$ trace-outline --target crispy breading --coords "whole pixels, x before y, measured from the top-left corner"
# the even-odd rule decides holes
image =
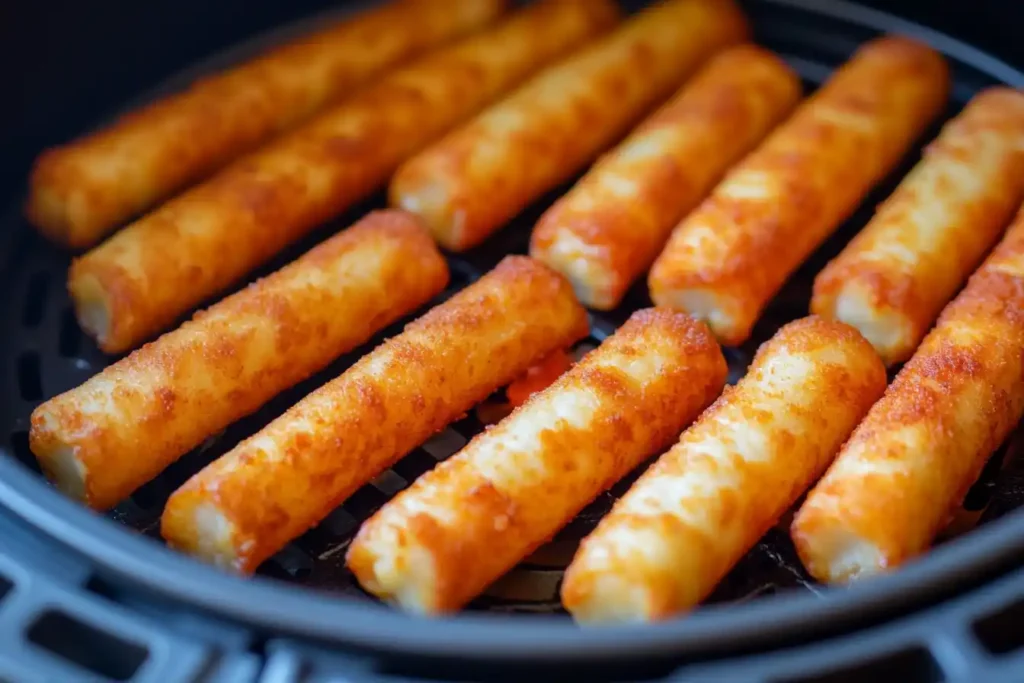
[[[803,563],[814,578],[829,582],[844,582],[896,568],[925,551],[978,477],[988,457],[1001,445],[1024,414],[1024,207],[1002,241],[969,280],[964,290],[944,309],[936,325],[897,376],[882,399],[876,403],[796,515],[791,535]]]
[[[705,319],[722,342],[734,346],[746,341],[762,311],[796,268],[852,213],[873,186],[891,171],[946,103],[950,83],[943,57],[928,47],[901,37],[884,37],[865,44],[771,136],[727,175],[707,200],[677,226],[647,279],[654,303],[674,307]]]
[[[253,411],[282,390],[317,372],[337,357],[363,343],[381,328],[418,308],[444,289],[448,281],[448,267],[419,221],[402,211],[374,212],[348,230],[328,240],[284,268],[196,315],[193,319],[100,372],[80,386],[42,404],[32,413],[30,445],[42,468],[61,489],[97,509],[110,508],[212,434]]]
[[[203,78],[184,90],[129,113],[104,128],[41,154],[32,172],[26,211],[31,221],[51,240],[77,249],[92,246],[120,224],[218,168],[235,157],[344,96],[385,69],[423,51],[486,25],[503,11],[507,0],[399,0],[351,17],[297,39],[227,71]]]
[[[431,614],[456,610],[545,542],[600,493],[675,439],[679,431],[718,395],[724,385],[727,364],[707,326],[681,313],[647,308],[632,315],[628,322],[546,389],[531,396],[526,403],[397,496],[366,522],[348,550],[347,564],[365,589],[406,609]]]
[[[886,369],[869,343],[852,327],[812,316],[786,325],[759,350],[746,376],[734,387],[730,387],[632,487],[582,543],[563,580],[562,597],[566,608],[580,621],[646,621],[666,619],[696,606],[823,472],[852,430],[886,388]]]
[[[389,191],[392,204],[421,215],[443,247],[461,252],[482,242],[535,199],[565,181],[626,132],[648,109],[662,101],[713,52],[746,38],[748,30],[745,18],[731,0],[664,0],[629,18],[618,31],[534,78],[511,95],[403,165],[393,177]]]
[[[800,79],[781,59],[764,49],[748,44],[725,51],[715,58],[661,108],[637,128],[623,143],[599,160],[575,187],[546,211],[534,229],[529,253],[568,276],[580,300],[589,307],[608,311],[618,306],[630,285],[648,269],[679,220],[695,207],[732,165],[759,142],[796,105],[801,93]]]
[[[232,164],[211,179],[180,196],[121,231],[71,265],[69,285],[81,323],[107,353],[126,351],[161,330],[193,307],[231,286],[285,247],[381,186],[400,162],[548,62],[610,28],[620,16],[612,0],[545,0],[531,5],[492,28],[387,75],[371,87],[268,146]],[[103,314],[93,319],[83,313],[96,308]]]
[[[811,312],[853,324],[873,343],[888,365],[907,361],[946,303],[952,298],[1002,234],[1024,197],[1024,92],[1006,88],[993,88],[980,92],[926,149],[923,158],[869,223],[815,279]]]
[[[550,352],[570,346],[588,332],[588,319],[564,278],[526,257],[507,257],[493,271],[406,327],[405,331],[378,347],[337,378],[309,395],[253,436],[197,474],[171,496],[162,517],[162,534],[171,546],[244,574],[321,520],[359,488],[500,387],[506,385]]]

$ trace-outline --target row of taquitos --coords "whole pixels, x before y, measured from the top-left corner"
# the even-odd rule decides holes
[[[457,608],[557,531],[593,498],[670,441],[720,392],[726,365],[709,330],[683,313],[644,311],[557,381],[391,502],[366,524],[349,551],[352,569],[369,590],[429,613]],[[526,258],[512,256],[491,273],[438,307],[191,479],[167,503],[162,531],[171,544],[224,566],[247,572],[318,521],[356,489],[547,353],[569,345],[586,333],[586,316],[562,278]],[[884,367],[865,339],[844,324],[812,318],[786,326],[761,350],[747,377],[721,397],[627,494],[582,547],[564,583],[565,605],[582,618],[658,618],[694,605],[825,469],[840,445],[886,386]],[[860,426],[794,521],[794,539],[811,573],[824,580],[842,580],[895,566],[923,550],[1024,410],[1024,211],[1018,221]],[[108,495],[108,504],[124,494],[102,488],[128,476],[136,486],[174,457],[167,434],[201,433],[203,414],[219,419],[248,402],[246,366],[271,369],[270,358],[301,365],[305,328],[293,327],[302,303],[290,291],[317,282],[320,268],[341,268],[349,285],[340,295],[359,302],[337,325],[392,318],[380,289],[422,284],[429,275],[440,290],[447,278],[440,255],[423,258],[426,232],[407,214],[375,214],[279,273],[224,302],[76,389],[43,405],[33,418],[32,447],[57,480],[78,482],[78,495]],[[207,391],[238,379],[229,404],[209,401]],[[74,452],[89,469],[58,469]],[[360,272],[368,260],[392,273]],[[174,379],[183,370],[194,383]]]

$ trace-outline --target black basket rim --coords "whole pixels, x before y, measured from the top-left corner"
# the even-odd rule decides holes
[[[580,628],[564,617],[541,615],[459,614],[442,618],[413,617],[371,601],[325,599],[324,592],[260,577],[241,579],[183,555],[145,537],[125,532],[123,527],[63,496],[14,459],[0,457],[0,503],[20,518],[101,567],[104,573],[168,598],[266,630],[384,652],[470,659],[530,657],[537,662],[584,658],[588,661],[695,654],[735,648],[738,641],[751,648],[801,636],[809,621],[836,631],[857,627],[893,611],[928,602],[939,587],[949,593],[974,577],[1004,567],[1024,553],[1024,511],[1015,511],[939,547],[899,571],[845,588],[824,588],[819,594],[775,595],[748,603],[704,606],[692,614],[658,624]]]

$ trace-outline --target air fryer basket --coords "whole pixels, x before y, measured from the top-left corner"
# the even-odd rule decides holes
[[[766,646],[792,646],[876,623],[978,586],[1024,558],[1024,514],[1008,514],[1024,502],[1024,459],[1017,459],[1016,436],[993,457],[953,527],[958,534],[980,524],[964,537],[942,543],[931,555],[897,574],[845,590],[827,590],[814,584],[802,570],[785,532],[787,518],[743,559],[698,614],[657,626],[580,631],[564,617],[535,615],[559,612],[558,589],[562,571],[577,544],[636,475],[601,496],[551,543],[493,586],[462,615],[441,621],[414,620],[376,604],[360,590],[344,566],[344,551],[359,524],[391,496],[459,447],[482,427],[472,412],[363,488],[319,525],[263,565],[256,580],[235,579],[159,546],[158,519],[167,496],[188,477],[402,327],[397,324],[308,381],[278,396],[254,415],[217,434],[117,507],[104,519],[60,497],[44,483],[28,447],[28,415],[42,400],[79,384],[109,362],[77,327],[64,286],[69,256],[46,244],[21,218],[20,206],[10,206],[0,219],[0,321],[0,438],[0,505],[86,561],[91,591],[124,602],[123,589],[204,610],[264,633],[279,633],[418,658],[408,662],[453,657],[480,663],[529,659],[530,664],[584,662],[594,667],[626,662],[636,674],[638,658],[648,666],[668,656],[699,658],[752,653]],[[746,5],[758,42],[783,55],[801,74],[809,91],[859,45],[881,32],[900,32],[926,40],[948,57],[954,80],[950,117],[980,88],[1002,82],[1024,88],[1024,75],[962,43],[888,15],[836,0],[750,0]],[[726,350],[732,382],[742,375],[757,346],[785,322],[807,314],[811,278],[870,217],[873,207],[890,192],[919,155],[916,149],[893,176],[874,191],[854,217],[800,269],[762,317],[750,344]],[[534,205],[496,236],[469,254],[450,257],[452,284],[438,301],[477,278],[509,253],[525,253],[531,226],[544,209],[565,187]],[[937,671],[930,681],[955,676],[957,664],[926,634],[886,666],[888,671]],[[633,311],[650,303],[642,282],[616,312],[592,316],[592,335],[581,347],[595,346]],[[343,215],[260,271],[267,274],[385,200],[380,195]],[[163,91],[277,38],[252,43],[174,78]],[[0,562],[0,625],[10,616],[3,600],[20,586]],[[965,627],[959,637],[981,651],[989,644]],[[1021,575],[1001,580],[1012,593],[1024,597]],[[734,662],[763,673],[772,666],[759,660]],[[883,629],[872,633],[879,646],[894,642]],[[985,611],[952,621],[984,617]],[[938,123],[923,139],[934,138]],[[274,36],[294,34],[294,26]]]

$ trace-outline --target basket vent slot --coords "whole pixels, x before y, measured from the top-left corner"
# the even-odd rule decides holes
[[[1024,631],[1020,628],[1024,620],[1024,598],[1006,607],[979,619],[973,625],[974,632],[985,648],[990,652],[997,655],[1004,655],[1012,652],[1024,646]]]
[[[424,449],[416,449],[404,457],[393,466],[393,470],[397,475],[410,482],[415,481],[419,476],[432,469],[437,464],[438,460],[433,457]]]
[[[925,648],[914,647],[884,655],[864,662],[851,663],[845,666],[806,676],[774,679],[774,683],[860,683],[873,680],[884,681],[890,680],[905,683],[941,683],[945,678],[937,662]]]
[[[41,401],[42,397],[41,362],[39,354],[33,351],[21,353],[17,361],[17,372],[19,391],[22,399],[31,402]]]
[[[386,495],[393,496],[408,486],[410,482],[390,469],[385,471],[373,479],[370,484]]]
[[[0,601],[2,601],[10,591],[13,587],[13,583],[1,574],[0,577]]]
[[[164,478],[158,477],[138,488],[130,497],[132,501],[143,510],[151,510],[159,506],[162,510],[162,505],[166,500],[170,493],[167,489]]]
[[[422,449],[437,461],[441,461],[449,457],[461,449],[467,442],[466,438],[453,429],[448,428],[424,442]],[[437,462],[433,462],[428,465],[431,467]]]
[[[84,586],[87,591],[93,594],[101,597],[107,600],[116,602],[120,599],[119,590],[114,585],[98,575],[92,574],[88,579]]]
[[[272,558],[272,562],[288,577],[294,580],[302,580],[308,577],[312,571],[312,559],[292,543],[283,549]]]
[[[45,272],[37,272],[30,277],[22,309],[22,322],[25,327],[34,328],[40,324],[44,314],[49,286],[49,275]]]
[[[365,520],[388,500],[389,496],[385,494],[375,487],[371,485],[365,485],[343,503],[344,508],[354,517],[359,520]]]
[[[78,356],[80,352],[83,335],[78,325],[73,309],[67,308],[62,313],[60,323],[58,345],[58,351],[61,356],[67,358],[74,358]]]
[[[50,610],[45,612],[32,624],[27,633],[27,638],[31,643],[52,653],[79,667],[109,679],[124,681],[131,679],[148,657],[148,651],[145,647],[98,628],[60,611]]]

